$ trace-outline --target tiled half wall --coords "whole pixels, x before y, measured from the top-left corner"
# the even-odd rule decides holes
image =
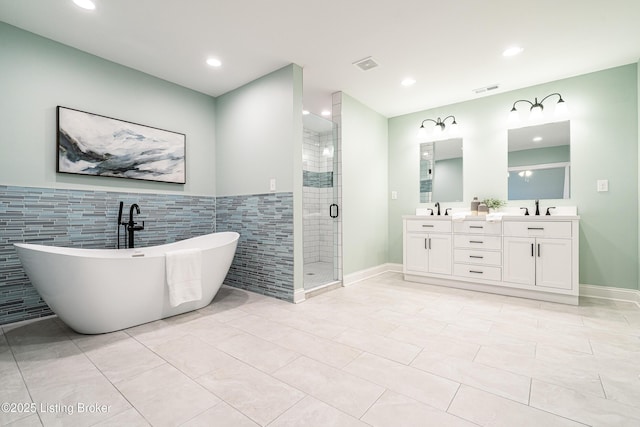
[[[293,243],[293,193],[272,193],[270,194],[216,197],[217,219],[216,223],[218,232],[229,231],[236,231],[240,233],[240,238],[234,259],[225,283],[229,285],[285,300],[292,301],[294,288],[293,277],[294,252]]]
[[[131,203],[138,203],[141,213],[136,216],[136,221],[145,221],[145,230],[136,233],[136,247],[158,245],[213,232],[231,230],[241,232],[241,237],[233,266],[225,283],[292,301],[293,289],[293,206],[291,193],[250,196],[221,197],[217,199],[223,210],[216,219],[216,197],[141,193],[130,193],[4,186],[0,186],[0,325],[50,315],[51,311],[31,285],[22,268],[12,243],[22,242],[85,248],[115,248],[117,244],[117,220],[119,201],[124,201],[123,219],[128,219]],[[124,228],[121,228],[121,244],[124,245]]]

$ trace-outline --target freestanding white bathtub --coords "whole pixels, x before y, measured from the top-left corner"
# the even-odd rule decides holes
[[[43,299],[60,319],[77,332],[85,334],[99,334],[118,330],[198,309],[210,304],[223,282],[232,262],[239,237],[236,232],[223,232],[205,235],[173,243],[150,247],[129,249],[81,249],[28,244],[15,244],[19,257],[30,280]],[[202,299],[188,302],[175,307],[170,306],[165,270],[165,255],[168,251],[198,248],[202,250]]]

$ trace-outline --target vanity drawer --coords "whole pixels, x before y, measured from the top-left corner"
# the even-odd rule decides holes
[[[492,223],[484,221],[464,221],[462,222],[455,222],[453,225],[454,232],[458,233],[477,234],[496,235],[500,235],[502,231],[502,224],[493,222]]]
[[[501,252],[496,252],[476,250],[466,249],[456,249],[454,252],[454,263],[465,263],[485,265],[501,266],[502,256]]]
[[[501,267],[480,266],[463,264],[454,264],[454,275],[463,277],[479,279],[499,281],[501,280]]]
[[[522,222],[509,222],[504,222],[504,236],[525,237],[567,238],[572,238],[572,226],[571,222],[552,221],[528,222],[530,221]]]
[[[502,246],[502,241],[500,236],[482,236],[462,234],[454,234],[454,247],[457,248],[482,249],[495,250],[500,250]]]
[[[451,232],[451,222],[448,220],[428,220],[406,220],[406,232]]]

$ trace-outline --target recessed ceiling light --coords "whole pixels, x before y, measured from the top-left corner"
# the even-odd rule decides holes
[[[512,46],[503,51],[503,56],[507,57],[514,56],[519,54],[524,50],[522,47],[518,46]]]
[[[406,77],[408,78],[403,79],[401,83],[403,86],[407,87],[411,86],[416,83],[416,80],[410,77]]]
[[[302,113],[304,115],[308,115],[311,113],[307,110],[303,110]]]
[[[87,10],[94,10],[96,7],[93,1],[91,0],[73,0],[73,1],[77,6]]]
[[[208,58],[206,62],[209,66],[216,67],[220,67],[222,64],[220,60],[216,58]]]
[[[323,110],[321,113],[322,116],[329,116],[331,115],[331,111],[327,110]]]
[[[541,136],[537,136],[533,138],[532,141],[534,142],[538,142],[542,141],[543,138]]]

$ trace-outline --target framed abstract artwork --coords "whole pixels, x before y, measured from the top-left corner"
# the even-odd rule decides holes
[[[75,174],[114,177],[182,184],[186,183],[186,136],[183,134],[81,111],[69,108],[57,106],[57,172]]]

